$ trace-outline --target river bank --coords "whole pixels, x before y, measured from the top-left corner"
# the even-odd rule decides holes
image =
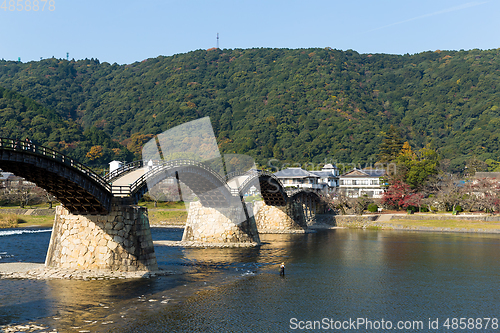
[[[488,214],[477,214],[465,213],[461,215],[421,213],[411,214],[397,213],[354,215],[332,215],[319,217],[316,224],[310,225],[311,229],[327,229],[332,227],[349,228],[362,228],[422,231],[453,232],[496,233],[500,233],[500,216]],[[0,217],[9,215],[10,219],[14,218],[18,221],[15,225],[5,224],[3,228],[17,227],[21,228],[44,227],[52,227],[54,215],[54,209],[41,209],[0,209]],[[184,228],[188,212],[179,204],[172,205],[158,208],[148,207],[150,227]],[[2,225],[0,220],[0,230]]]
[[[462,215],[440,214],[371,214],[367,215],[344,215],[334,217],[334,225],[337,227],[367,229],[383,229],[396,230],[419,231],[450,232],[483,233],[491,233],[495,234],[500,233],[500,216],[496,216],[487,214],[472,214]]]

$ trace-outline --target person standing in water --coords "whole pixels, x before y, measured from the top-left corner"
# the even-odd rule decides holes
[[[285,265],[283,261],[280,266],[280,276],[284,276],[283,277],[285,276]]]

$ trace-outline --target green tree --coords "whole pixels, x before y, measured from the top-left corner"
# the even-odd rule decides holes
[[[392,124],[389,129],[386,133],[382,131],[382,135],[384,136],[382,143],[379,146],[379,155],[378,153],[379,162],[384,163],[391,162],[395,160],[399,155],[403,147],[403,140],[401,136],[400,131],[395,127]]]
[[[408,143],[406,142],[401,152],[397,158],[399,178],[401,179],[413,189],[418,191],[423,189],[427,181],[432,176],[438,174],[439,162],[439,156],[436,151],[427,146],[421,149],[416,153],[414,153]]]

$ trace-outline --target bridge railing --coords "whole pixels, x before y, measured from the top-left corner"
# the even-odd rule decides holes
[[[111,191],[114,197],[115,196],[124,197],[132,195],[131,194],[131,186],[129,185],[112,185],[111,187]]]
[[[141,160],[137,160],[139,161],[135,161],[127,163],[116,169],[111,172],[107,173],[103,178],[108,182],[109,182],[121,175],[139,168],[143,167],[143,161]]]
[[[30,141],[25,141],[17,139],[4,138],[0,138],[0,150],[7,150],[25,152],[34,155],[43,156],[43,157],[52,159],[77,170],[84,174],[111,192],[111,186],[101,177],[89,168],[67,156],[56,151],[50,148],[35,144]]]
[[[227,182],[233,178],[240,176],[247,175],[258,174],[259,171],[251,169],[250,170],[244,171],[238,171],[232,172],[227,174],[225,178]]]
[[[144,174],[130,185],[129,186],[130,190],[129,191],[130,194],[134,193],[137,190],[144,185],[148,178],[153,178],[158,174],[168,169],[177,167],[188,166],[195,166],[203,169],[208,171],[216,177],[222,184],[226,184],[225,179],[211,168],[202,162],[185,159],[176,159],[178,160],[165,161],[161,161],[153,165],[150,170]]]
[[[259,171],[253,172],[250,173],[255,174],[258,176],[256,177],[264,176],[268,176],[272,178],[276,181],[277,181],[279,185],[283,188],[284,188],[283,184],[282,183],[273,173],[263,170]],[[240,189],[244,189],[248,184],[249,183],[253,181],[254,177],[250,176],[239,186]]]
[[[306,192],[305,190],[301,188],[287,189],[285,187],[285,190],[288,196],[291,197],[296,194],[300,192]]]

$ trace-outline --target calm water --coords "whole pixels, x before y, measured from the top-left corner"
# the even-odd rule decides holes
[[[492,332],[500,330],[491,320],[485,330],[486,319],[480,330],[476,320],[461,330],[457,321],[452,328],[452,318],[500,318],[499,288],[500,284],[500,237],[493,235],[452,234],[354,230],[345,229],[302,235],[262,235],[263,246],[259,249],[191,249],[155,247],[160,267],[178,272],[176,275],[145,280],[75,281],[0,280],[0,324],[33,320],[64,332],[92,331],[97,332],[265,332],[298,331],[311,325],[323,324],[323,328],[333,328],[337,324],[349,325],[349,320],[359,326],[349,326],[351,331],[385,331],[379,325],[392,325],[391,331],[396,331],[399,321],[403,332]],[[15,261],[43,262],[51,232],[44,232],[2,235],[0,230],[0,262]],[[183,230],[153,228],[153,239],[177,240],[181,238]],[[278,265],[282,260],[286,262],[286,278],[278,276]],[[429,321],[434,322],[438,329],[429,329]],[[449,331],[444,325],[449,317]]]

